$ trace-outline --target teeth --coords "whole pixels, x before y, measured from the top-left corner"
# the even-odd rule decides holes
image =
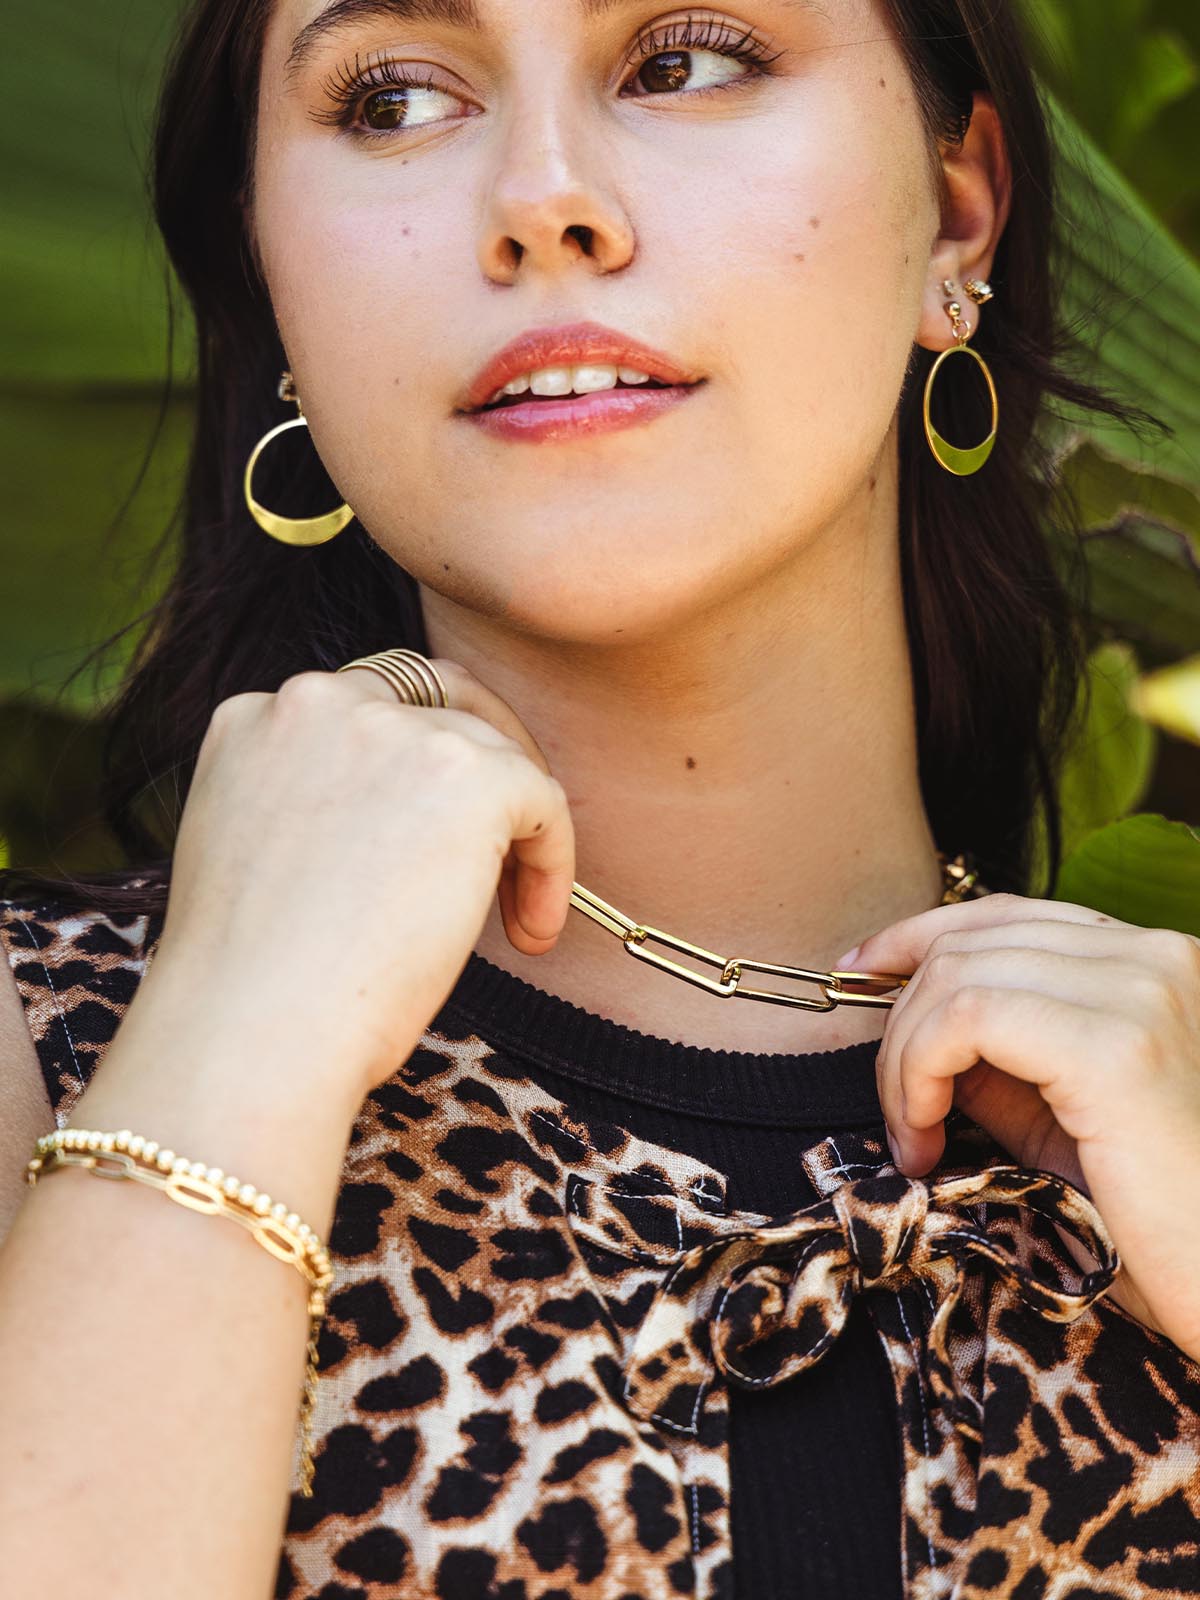
[[[567,367],[549,367],[519,376],[495,392],[486,404],[493,404],[506,396],[517,396],[530,391],[537,396],[561,396],[573,393],[582,394],[602,391],[615,387],[619,381],[630,386],[650,382],[647,374],[636,369],[620,365],[592,364]]]

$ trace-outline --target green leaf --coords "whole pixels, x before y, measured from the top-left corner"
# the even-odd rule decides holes
[[[1096,829],[1126,816],[1144,797],[1152,774],[1158,739],[1153,728],[1130,708],[1130,699],[1140,674],[1136,655],[1127,643],[1113,642],[1099,647],[1090,657],[1088,681],[1091,691],[1085,730],[1073,749],[1062,776],[1061,795],[1064,856],[1069,855],[1081,840]]]
[[[1181,534],[1137,518],[1126,518],[1114,528],[1097,530],[1084,537],[1091,580],[1093,613],[1113,630],[1129,640],[1147,657],[1159,661],[1193,652],[1200,641],[1200,584],[1191,571],[1191,547]]]
[[[1176,481],[1164,474],[1148,472],[1102,452],[1093,444],[1085,441],[1061,464],[1062,481],[1072,491],[1084,526],[1090,529],[1115,529],[1132,520],[1145,520],[1181,536],[1183,543],[1177,548],[1200,580],[1200,483]]]
[[[1116,459],[1143,473],[1158,473],[1178,485],[1200,484],[1200,265],[1168,232],[1052,94],[1046,97],[1052,132],[1062,156],[1060,197],[1065,309],[1092,341],[1087,375],[1101,386],[1150,410],[1175,431],[1172,439],[1142,441],[1116,422],[1068,410],[1064,423],[1049,426],[1048,437],[1063,457],[1090,441],[1103,456]]]
[[[1053,898],[1083,905],[1139,926],[1169,928],[1200,936],[1200,830],[1155,813],[1140,813],[1109,825],[1090,835],[1063,864]]]
[[[1158,743],[1157,731],[1131,708],[1130,701],[1140,676],[1136,654],[1127,642],[1109,642],[1096,649],[1089,658],[1087,674],[1077,699],[1077,732],[1064,764],[1059,790],[1063,858],[1067,858],[1088,835],[1125,815],[1143,800],[1152,778]],[[1044,825],[1035,831],[1034,882],[1043,882],[1048,863]]]

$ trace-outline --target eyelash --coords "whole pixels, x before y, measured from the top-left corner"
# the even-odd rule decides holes
[[[725,21],[689,18],[668,24],[660,30],[644,29],[639,32],[631,59],[638,63],[633,77],[654,56],[685,50],[711,50],[754,67],[749,76],[682,93],[696,97],[740,87],[768,74],[770,65],[782,52],[773,53],[748,30],[740,33]],[[405,128],[382,130],[360,129],[354,126],[355,112],[372,92],[387,88],[424,88],[444,92],[427,67],[422,73],[386,58],[363,65],[356,52],[352,70],[342,65],[321,85],[331,105],[329,111],[314,113],[315,120],[338,128],[353,137],[365,140],[388,139]]]

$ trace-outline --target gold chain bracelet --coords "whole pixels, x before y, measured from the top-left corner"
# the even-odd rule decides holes
[[[309,1284],[308,1308],[309,1324],[305,1378],[300,1410],[301,1448],[299,1470],[301,1496],[311,1499],[314,1470],[311,1447],[311,1421],[316,1395],[318,1358],[317,1343],[326,1308],[326,1294],[333,1277],[329,1252],[311,1228],[281,1202],[217,1168],[187,1158],[127,1130],[104,1132],[66,1127],[39,1138],[26,1168],[26,1182],[32,1187],[47,1174],[67,1165],[79,1165],[100,1177],[133,1180],[159,1189],[178,1203],[203,1214],[223,1213],[251,1233],[257,1243],[278,1259],[296,1267]]]

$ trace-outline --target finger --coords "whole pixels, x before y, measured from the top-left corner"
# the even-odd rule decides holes
[[[1148,931],[1141,927],[1112,921],[1105,923],[1041,916],[1001,922],[975,928],[952,928],[945,930],[930,941],[926,959],[943,952],[1025,947],[1034,950],[1051,950],[1082,958],[1092,956],[1108,957],[1135,949],[1140,935]]]
[[[555,945],[568,913],[574,870],[574,829],[568,815],[558,826],[567,828],[568,840],[562,841],[551,825],[549,840],[515,841],[505,858],[497,890],[501,920],[510,943],[524,954],[543,954]],[[430,658],[444,680],[450,707],[474,716],[518,744],[525,755],[547,777],[552,776],[548,759],[513,707],[459,663],[442,658]],[[565,882],[563,862],[571,864]]]
[[[543,954],[555,945],[561,928],[547,937],[539,937],[525,924],[519,902],[522,893],[519,887],[523,880],[514,850],[510,850],[502,869],[497,891],[500,912],[506,935],[513,946],[526,954]],[[536,928],[547,926],[546,920],[539,922],[537,909],[526,906],[524,914]]]
[[[467,669],[458,663],[440,658],[431,658],[446,685],[448,699],[452,708],[468,712],[485,720],[502,733],[515,740],[539,769],[548,776],[551,770],[548,760],[530,731],[510,704],[494,691],[486,686]]]
[[[952,1090],[944,1089],[927,1123],[913,1123],[912,1108],[907,1103],[908,1083],[900,1064],[913,1061],[914,1041],[928,1017],[965,988],[1032,992],[1065,1005],[1080,1004],[1114,1013],[1129,990],[1129,968],[1123,957],[1086,957],[1022,945],[1009,948],[978,948],[973,934],[971,943],[958,950],[946,948],[946,939],[939,940],[938,949],[920,968],[893,1007],[887,1021],[876,1061],[877,1086],[886,1115],[915,1127],[926,1127],[945,1116]],[[1137,1005],[1135,996],[1123,1009]]]
[[[889,1061],[880,1086],[880,1100],[902,1166],[913,1173],[926,1173],[944,1147],[941,1123],[953,1100],[953,1079],[984,1060],[1010,1076],[1037,1087],[1066,1133],[1077,1140],[1095,1133],[1088,1120],[1095,1092],[1090,1083],[1098,1064],[1104,1062],[1113,1023],[1111,1011],[1065,1001],[1033,991],[974,986],[959,987],[923,1018],[895,1058]]]
[[[940,1003],[956,989],[973,984],[1008,989],[1031,989],[1068,1002],[1075,998],[1088,1005],[1107,1006],[1114,1011],[1135,1011],[1145,999],[1129,953],[1124,947],[1073,951],[1021,943],[1010,945],[981,945],[972,940],[958,948],[941,943],[920,966],[891,1008],[880,1045],[885,1056],[901,1044],[927,1011]]]
[[[1103,913],[1070,902],[1032,898],[1013,894],[994,894],[982,898],[933,908],[896,922],[868,937],[859,948],[853,970],[907,973],[913,972],[935,939],[946,932],[969,932],[1028,921],[1132,929],[1135,925],[1122,922]]]
[[[1128,958],[1122,925],[1112,927],[1043,918],[1004,923],[978,929],[942,931],[930,944],[907,983],[897,993],[885,1025],[883,1047],[886,1052],[889,1039],[900,1039],[940,994],[964,982],[975,981],[980,967],[967,958],[986,952],[987,965],[977,981],[996,981],[1008,986],[1038,986],[1033,974],[1040,972],[1048,983],[1055,970],[1049,956],[1063,954],[1072,960]],[[1079,969],[1057,969],[1065,985],[1061,992],[1068,994]],[[1029,960],[1019,961],[1023,952]]]
[[[516,948],[530,954],[539,954],[556,940],[569,914],[575,867],[575,835],[566,794],[559,782],[535,768],[522,753],[514,749],[503,757],[514,763],[513,807],[510,816],[511,843],[506,857],[512,864],[507,874],[502,863],[498,892],[507,935]]]

